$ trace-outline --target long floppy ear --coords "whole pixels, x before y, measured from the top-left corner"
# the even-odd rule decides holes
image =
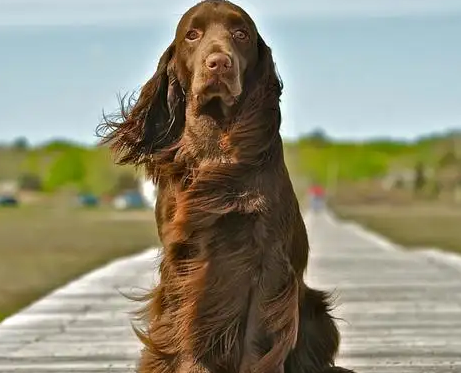
[[[109,143],[111,150],[118,156],[117,164],[132,164],[136,165],[152,163],[159,152],[168,148],[176,143],[182,134],[185,123],[185,108],[184,103],[185,99],[183,91],[176,77],[174,55],[176,49],[173,42],[161,56],[155,74],[145,84],[142,88],[138,98],[129,97],[127,103],[123,97],[120,101],[120,112],[110,117],[105,116],[103,121],[98,128],[98,135],[103,136],[102,144]]]
[[[280,98],[283,87],[282,82],[277,72],[271,50],[258,33],[257,47],[258,51],[258,57],[255,65],[249,68],[245,80],[245,92],[241,99],[242,103],[236,115],[237,119],[236,124],[229,134],[229,149],[234,152],[234,156],[242,162],[248,162],[254,164],[265,159],[269,151],[273,152],[272,148],[278,137],[281,121]]]
[[[271,100],[270,105],[275,106],[275,108],[279,108],[280,98],[283,88],[283,84],[277,70],[273,57],[271,48],[266,44],[262,37],[258,33],[258,39],[257,43],[258,47],[258,60],[256,69],[257,73],[257,83],[266,98]]]

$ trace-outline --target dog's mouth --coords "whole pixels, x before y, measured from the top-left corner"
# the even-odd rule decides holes
[[[204,106],[213,101],[219,100],[225,105],[231,107],[236,103],[241,91],[239,84],[232,79],[226,79],[222,76],[214,75],[209,78],[203,83],[196,96],[200,106]]]

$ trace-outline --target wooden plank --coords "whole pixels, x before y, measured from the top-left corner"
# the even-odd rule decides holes
[[[384,238],[372,234],[353,224],[338,221],[327,214],[306,217],[312,248],[308,272],[306,278],[311,286],[333,292],[336,307],[333,314],[344,320],[337,321],[343,337],[338,363],[363,373],[371,372],[390,373],[426,373],[461,372],[461,267],[454,256],[443,258],[433,251],[422,254],[402,250]],[[148,289],[157,279],[155,272],[159,251],[149,250],[141,254],[116,261],[81,278],[57,290],[16,315],[6,320],[0,326],[0,373],[52,373],[83,372],[88,373],[133,371],[141,347],[131,328],[129,312],[139,307],[119,294],[139,294],[142,289]]]

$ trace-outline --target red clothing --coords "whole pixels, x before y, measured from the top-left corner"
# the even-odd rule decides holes
[[[315,186],[310,187],[309,191],[311,195],[318,197],[323,197],[324,195],[324,190],[321,186],[317,185],[313,185]]]

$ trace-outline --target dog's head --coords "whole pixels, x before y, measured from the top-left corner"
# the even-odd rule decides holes
[[[270,49],[263,40],[250,16],[242,9],[229,1],[219,0],[205,0],[191,8],[184,14],[178,24],[174,40],[162,55],[154,75],[143,87],[137,100],[126,108],[122,101],[121,121],[112,121],[106,118],[103,126],[113,130],[107,138],[114,141],[112,148],[123,155],[119,162],[137,164],[176,143],[181,137],[187,126],[195,126],[192,132],[199,138],[204,121],[192,120],[205,116],[212,119],[206,123],[220,123],[231,120],[240,112],[253,113],[259,106],[278,110],[279,99],[281,88],[275,69]]]
[[[190,95],[189,99],[195,100],[201,109],[215,99],[225,106],[233,106],[241,95],[245,84],[245,73],[255,67],[259,56],[258,51],[258,33],[254,23],[247,13],[237,6],[225,1],[207,1],[199,4],[189,10],[180,21],[176,31],[174,60],[176,64],[176,72],[181,85]]]

